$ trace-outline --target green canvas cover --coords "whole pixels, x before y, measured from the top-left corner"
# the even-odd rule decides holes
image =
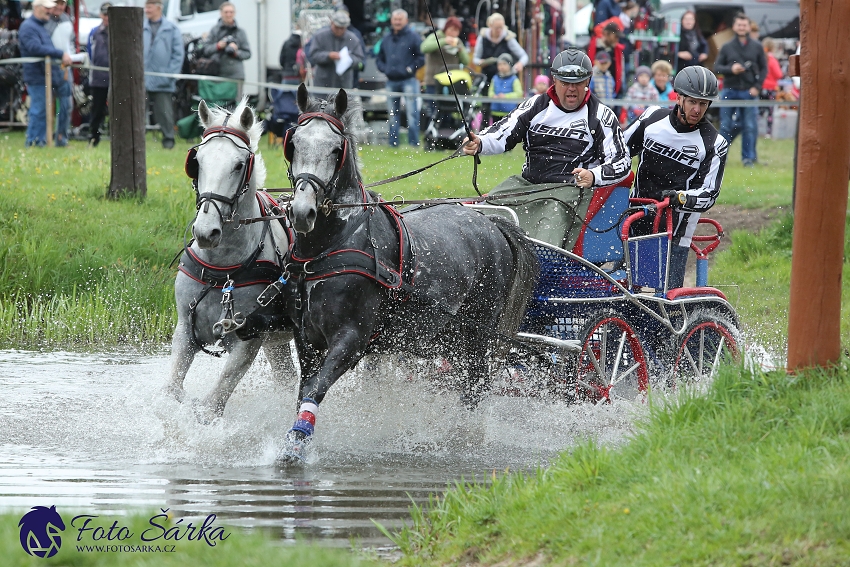
[[[198,83],[198,95],[209,104],[213,104],[223,106],[236,100],[238,93],[238,85],[234,82],[221,82],[200,80]]]
[[[566,186],[562,183],[532,184],[520,176],[511,176],[488,193],[488,204],[508,206],[516,212],[521,226],[529,236],[567,250],[572,250],[577,240],[592,197],[592,189],[584,189],[572,186]],[[499,194],[509,194],[523,191],[536,191],[529,195],[500,197]]]

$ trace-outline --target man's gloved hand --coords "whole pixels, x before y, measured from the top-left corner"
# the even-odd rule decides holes
[[[662,200],[669,198],[670,206],[683,205],[687,202],[687,195],[683,192],[672,190],[666,190],[661,193]]]

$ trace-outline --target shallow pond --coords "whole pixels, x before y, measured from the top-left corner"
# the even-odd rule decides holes
[[[437,393],[411,375],[403,366],[383,360],[365,362],[334,385],[319,411],[315,441],[316,462],[282,469],[274,463],[295,412],[295,379],[277,381],[261,354],[231,398],[224,417],[209,425],[198,425],[190,408],[160,394],[169,371],[168,354],[142,355],[131,352],[85,354],[0,351],[0,511],[22,512],[36,505],[55,506],[60,510],[115,516],[169,508],[177,517],[204,517],[213,512],[228,525],[264,528],[284,540],[315,539],[322,545],[380,547],[390,545],[372,519],[394,531],[408,519],[410,502],[427,503],[429,496],[462,479],[484,480],[507,469],[528,471],[550,462],[558,452],[588,435],[612,445],[627,439],[635,414],[643,410],[636,406],[573,406],[534,398],[488,397],[475,412],[463,409],[454,395]],[[190,396],[202,397],[223,361],[202,355],[197,358],[184,384]]]

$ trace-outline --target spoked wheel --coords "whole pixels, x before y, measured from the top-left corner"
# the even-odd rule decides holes
[[[671,386],[675,388],[679,384],[691,384],[706,383],[712,379],[721,363],[738,359],[740,355],[740,341],[738,329],[727,317],[719,314],[697,311],[692,316],[692,320],[677,347],[673,367]]]
[[[619,314],[607,314],[591,319],[586,328],[585,337],[576,367],[576,391],[578,399],[597,403],[610,402],[615,398],[633,401],[646,392],[649,378],[649,374],[644,351],[638,336],[632,327]]]

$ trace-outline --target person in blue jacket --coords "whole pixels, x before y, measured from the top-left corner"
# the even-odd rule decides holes
[[[144,9],[146,18],[143,25],[143,39],[145,72],[145,85],[148,101],[153,103],[153,117],[162,130],[163,139],[162,144],[163,148],[170,149],[174,147],[174,123],[173,94],[176,90],[176,79],[168,77],[154,76],[147,72],[169,73],[176,74],[182,70],[184,51],[182,35],[176,24],[162,17],[163,7],[162,0],[146,0]]]
[[[424,56],[419,49],[423,38],[408,26],[408,15],[405,10],[397,9],[391,13],[391,31],[382,39],[376,60],[378,69],[388,77],[386,87],[390,92],[404,92],[408,127],[408,138],[410,146],[419,147],[419,119],[418,96],[421,87],[415,76],[416,71],[424,65]],[[388,108],[390,116],[389,146],[398,146],[400,125],[400,97],[388,97]]]
[[[57,4],[52,0],[34,0],[32,4],[32,16],[22,23],[19,32],[19,45],[22,57],[51,57],[55,64],[51,65],[51,82],[53,90],[57,92],[64,80],[59,64],[68,67],[71,63],[70,55],[55,47],[50,35],[44,27],[49,18],[49,11]],[[23,63],[23,79],[26,84],[30,105],[25,143],[27,147],[35,146],[42,147],[46,145],[46,79],[44,62]]]
[[[91,70],[89,77],[89,86],[92,99],[92,106],[90,114],[89,143],[93,148],[99,144],[101,137],[100,129],[106,114],[109,83],[109,72],[101,70]],[[90,32],[87,49],[92,65],[98,67],[109,67],[109,57],[108,40],[109,36],[108,17],[108,10],[113,5],[109,2],[104,2],[100,8],[100,15],[102,23]]]

